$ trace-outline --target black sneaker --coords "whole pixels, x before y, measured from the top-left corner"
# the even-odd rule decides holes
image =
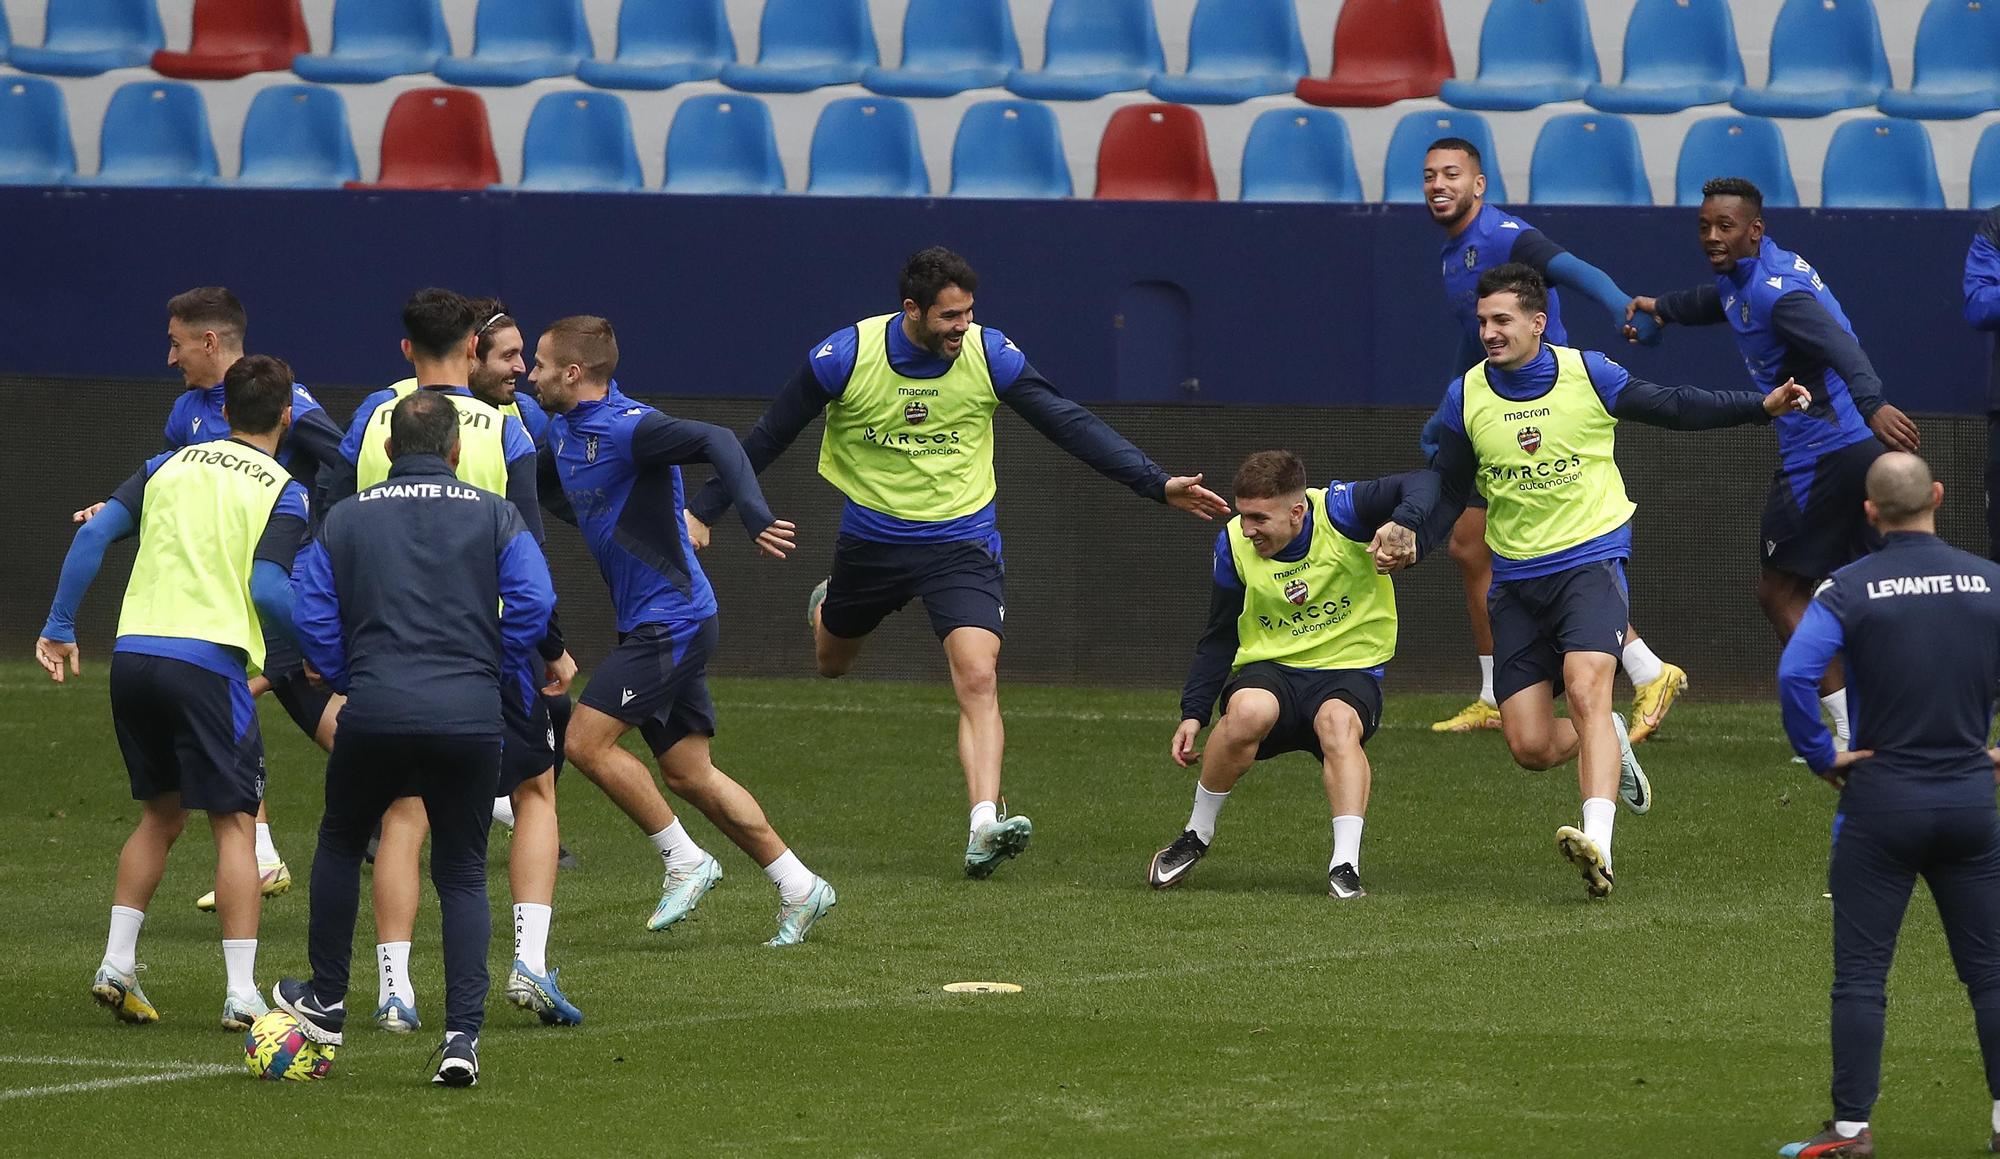
[[[559,844],[558,868],[575,870],[580,868],[580,862],[572,851],[565,845]]]
[[[1366,891],[1363,887],[1356,867],[1351,863],[1343,863],[1329,870],[1328,880],[1330,896],[1343,900],[1357,899],[1366,896]]]
[[[477,1040],[469,1035],[459,1034],[447,1038],[439,1050],[442,1056],[432,1080],[434,1084],[455,1088],[476,1086],[478,1078]]]
[[[1149,866],[1148,883],[1155,889],[1166,889],[1177,885],[1191,868],[1205,855],[1209,847],[1193,830],[1186,830],[1169,845],[1156,853]]]
[[[271,994],[273,1005],[290,1015],[296,1020],[305,1036],[315,1042],[337,1046],[342,1044],[345,1013],[344,1004],[330,1008],[324,1007],[313,994],[309,985],[296,979],[284,978],[274,985]]]

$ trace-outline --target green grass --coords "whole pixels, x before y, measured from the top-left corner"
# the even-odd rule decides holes
[[[1496,734],[1435,738],[1424,725],[1457,705],[1435,697],[1395,696],[1371,752],[1377,776],[1363,859],[1369,898],[1340,904],[1325,896],[1326,814],[1316,770],[1296,755],[1258,768],[1231,798],[1214,851],[1182,889],[1156,895],[1142,883],[1147,857],[1184,822],[1193,778],[1168,762],[1172,692],[1009,687],[1008,796],[1038,823],[1033,849],[984,884],[961,876],[964,806],[948,689],[936,685],[719,681],[719,763],[756,791],[783,835],[840,890],[841,905],[802,948],[766,951],[777,901],[758,869],[691,813],[687,822],[730,875],[689,926],[659,935],[643,930],[659,875],[656,855],[595,789],[572,771],[563,780],[565,835],[584,867],[561,875],[550,956],[588,1024],[554,1031],[494,999],[482,1045],[482,1086],[448,1093],[426,1083],[434,1038],[354,1030],[329,1082],[260,1085],[238,1069],[180,1078],[179,1070],[240,1060],[240,1040],[215,1028],[223,977],[213,921],[190,904],[209,884],[214,855],[199,823],[177,849],[140,946],[161,1024],[118,1026],[85,993],[102,945],[116,852],[135,815],[112,740],[100,656],[80,685],[56,689],[25,666],[0,667],[0,735],[12,755],[0,887],[0,1129],[27,1154],[213,1154],[229,1148],[339,1155],[963,1155],[1142,1154],[1373,1156],[1762,1155],[1825,1116],[1829,903],[1821,899],[1833,794],[1788,760],[1773,705],[1683,703],[1663,737],[1642,749],[1659,798],[1652,816],[1619,819],[1616,897],[1594,905],[1553,850],[1553,830],[1577,815],[1574,772],[1520,773]],[[1984,1149],[1988,1111],[1968,1008],[1921,889],[1895,970],[1879,1137],[1888,1156],[1972,1155]],[[276,835],[301,887],[265,906],[259,981],[304,968],[307,878],[322,759],[266,704]],[[413,966],[425,1018],[441,1015],[435,903],[426,893]],[[495,969],[509,957],[504,839],[495,839]],[[940,984],[963,979],[1020,982],[1019,996],[946,996]],[[354,1006],[369,1009],[372,932],[364,905]],[[22,1090],[149,1074],[174,1081],[66,1093]]]

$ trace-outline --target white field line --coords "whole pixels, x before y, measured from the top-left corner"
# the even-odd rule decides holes
[[[215,1063],[152,1063],[50,1056],[7,1056],[0,1056],[0,1064],[47,1066],[143,1068],[150,1072],[22,1088],[0,1089],[0,1101],[98,1091],[136,1085],[169,1082],[234,1073],[238,1067]]]

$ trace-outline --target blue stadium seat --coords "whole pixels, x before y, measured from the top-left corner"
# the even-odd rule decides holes
[[[1639,0],[1629,19],[1624,39],[1622,82],[1616,85],[1594,84],[1584,94],[1585,101],[1598,109],[1623,113],[1671,113],[1695,106],[1726,102],[1746,79],[1728,0]]]
[[[1536,204],[1653,205],[1653,199],[1636,130],[1630,121],[1616,114],[1580,113],[1550,117],[1541,130],[1532,156],[1530,202]]]
[[[580,0],[480,0],[476,16],[474,52],[469,56],[441,58],[433,70],[439,78],[451,84],[469,87],[494,87],[520,85],[536,79],[573,75],[581,61],[593,57],[593,45]]]
[[[49,0],[46,13],[44,42],[39,48],[15,44],[7,53],[8,63],[23,71],[52,75],[88,76],[123,67],[143,67],[149,64],[153,53],[164,46],[163,30],[154,0]]]
[[[873,92],[902,97],[940,97],[1003,84],[1009,72],[1021,66],[1021,56],[1008,0],[910,0],[903,24],[903,58],[896,70],[878,66],[866,69],[861,82]]]
[[[1938,176],[1929,134],[1921,122],[1887,118],[1862,118],[1842,124],[1834,133],[1826,151],[1823,170],[1821,205],[1832,208],[1865,207],[1912,209],[1944,209],[1946,204]]]
[[[1364,200],[1346,123],[1330,108],[1270,108],[1254,121],[1244,149],[1241,174],[1241,199],[1245,201],[1330,202],[1359,202]]]
[[[549,93],[538,100],[530,116],[523,142],[523,170],[519,188],[526,190],[593,192],[639,191],[644,184],[625,100],[608,93],[564,91]]]
[[[1189,64],[1186,73],[1155,75],[1148,89],[1161,100],[1198,104],[1232,104],[1258,96],[1291,92],[1310,68],[1298,22],[1294,0],[1198,0],[1189,32]]]
[[[1456,107],[1491,110],[1523,110],[1554,102],[1579,99],[1601,76],[1584,0],[1492,0],[1482,24],[1478,79],[1444,81],[1439,98]]]
[[[826,86],[859,82],[867,68],[879,64],[879,54],[867,0],[766,0],[761,20],[758,62],[754,65],[728,64],[719,75],[723,83],[743,91],[783,93],[808,91]]]
[[[11,36],[6,15],[3,7],[0,7],[0,59],[5,59],[11,49]]]
[[[1693,123],[1684,139],[1677,164],[1675,204],[1690,207],[1701,204],[1703,183],[1716,177],[1732,176],[1746,178],[1758,187],[1766,205],[1786,208],[1798,206],[1799,200],[1782,131],[1774,122],[1761,118],[1737,116],[1716,116]]]
[[[1035,99],[1091,100],[1116,92],[1142,89],[1166,67],[1151,0],[1052,0],[1045,31],[1045,59],[1041,70],[1016,69],[1008,76],[1007,88],[1018,95]]]
[[[1429,110],[1409,113],[1397,122],[1387,150],[1384,176],[1385,202],[1421,203],[1424,199],[1422,175],[1424,158],[1430,144],[1439,138],[1456,137],[1472,142],[1481,152],[1487,184],[1486,201],[1504,204],[1508,199],[1489,124],[1477,113]]]
[[[1770,80],[1764,88],[1739,87],[1730,102],[1736,109],[1753,115],[1783,117],[1818,117],[1842,109],[1873,105],[1892,81],[1876,14],[1871,0],[1786,0],[1775,21],[1770,44]]]
[[[578,64],[577,76],[588,84],[603,88],[657,90],[688,82],[714,79],[737,55],[723,0],[623,0],[619,13],[616,56],[610,61],[587,59]]]
[[[294,58],[292,69],[300,78],[323,83],[375,83],[395,76],[427,74],[451,54],[451,45],[439,0],[336,0],[333,16],[333,44],[327,54],[302,54]]]
[[[75,178],[76,165],[66,106],[61,88],[53,82],[37,78],[11,77],[0,83],[0,185],[60,184]]]
[[[1978,211],[2000,205],[2000,124],[1988,125],[1978,141],[1973,158],[1970,175],[1970,208]]]
[[[258,92],[246,115],[241,138],[241,162],[235,184],[289,188],[341,188],[347,182],[361,179],[345,104],[337,90],[310,85],[273,85]]]
[[[766,103],[755,97],[739,95],[702,95],[685,100],[676,111],[666,142],[664,187],[667,192],[698,194],[776,194],[785,192],[785,176],[777,150],[772,119]]]
[[[830,101],[821,114],[812,137],[808,193],[841,196],[926,196],[931,191],[912,110],[900,99],[884,97],[856,97]]]
[[[956,134],[952,158],[951,195],[962,197],[1034,199],[1073,197],[1074,189],[1055,114],[1047,105],[1032,101],[998,100],[974,104],[966,110]]]
[[[101,163],[94,181],[105,184],[175,186],[213,184],[220,176],[203,97],[193,84],[174,81],[141,81],[124,84],[113,93],[105,113],[100,136]]]
[[[1931,0],[1921,19],[1915,44],[1913,88],[1884,91],[1877,102],[1882,111],[1893,116],[1930,119],[1958,119],[2000,108],[2000,5],[1987,0]]]

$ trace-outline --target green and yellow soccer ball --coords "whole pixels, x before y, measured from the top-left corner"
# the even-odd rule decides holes
[[[244,1052],[247,1070],[261,1079],[273,1081],[310,1081],[326,1077],[330,1073],[337,1047],[316,1042],[306,1036],[293,1016],[281,1010],[274,1010],[257,1018],[246,1035]]]

